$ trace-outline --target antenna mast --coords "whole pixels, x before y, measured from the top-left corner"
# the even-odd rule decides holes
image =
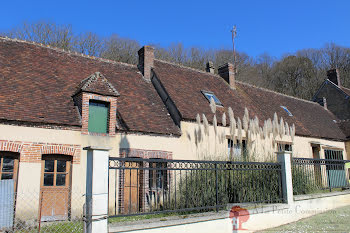
[[[234,73],[236,73],[236,54],[234,41],[236,37],[237,33],[236,25],[234,25],[232,31],[231,29],[232,36],[233,52],[233,61]]]

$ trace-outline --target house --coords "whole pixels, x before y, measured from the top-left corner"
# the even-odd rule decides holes
[[[273,157],[278,148],[293,151],[293,156],[321,158],[326,158],[331,151],[336,151],[340,158],[345,158],[346,154],[345,145],[346,137],[335,122],[336,117],[317,103],[288,96],[254,86],[235,80],[232,65],[227,63],[218,68],[218,75],[213,72],[213,67],[208,63],[208,72],[201,71],[155,59],[153,47],[146,46],[139,50],[139,62],[138,66],[83,55],[49,47],[39,44],[0,37],[0,137],[1,179],[14,179],[16,196],[16,217],[34,217],[43,221],[58,220],[81,214],[84,199],[86,171],[86,152],[82,149],[87,146],[102,146],[111,148],[110,157],[129,157],[175,159],[229,159],[229,149],[234,147],[238,157],[245,145],[250,145],[253,153],[260,154],[259,160],[267,154]],[[109,199],[111,210],[116,204],[121,211],[128,208],[140,208],[146,204],[146,194],[157,188],[156,177],[165,175],[149,172],[144,174],[128,174],[140,178],[134,181],[141,186],[144,193],[137,188],[132,195],[125,195],[126,190],[133,185],[124,181],[125,174],[110,175]],[[251,119],[259,119],[254,121],[255,132],[239,131],[238,144],[232,137],[229,126],[222,121],[223,112],[228,115],[229,107],[233,110],[236,119],[243,119],[247,107]],[[295,125],[295,134],[279,131],[272,139],[270,129],[263,127],[274,118],[275,112],[282,127]],[[205,137],[200,134],[204,126],[196,122],[198,113],[203,120],[203,113],[210,123]],[[209,104],[211,99],[215,100],[216,109],[217,127]],[[28,200],[25,195],[31,195],[31,208],[28,208]],[[78,193],[81,198],[73,198]]]
[[[346,137],[346,148],[350,147],[350,141],[349,143],[350,137],[350,89],[346,88],[342,86],[340,77],[338,69],[332,69],[327,72],[327,79],[322,83],[320,87],[315,94],[312,99],[312,101],[316,102],[323,106],[326,109],[333,113],[337,118],[336,120],[338,125],[342,130]]]

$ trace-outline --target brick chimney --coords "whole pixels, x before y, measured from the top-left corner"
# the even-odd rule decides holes
[[[215,70],[214,65],[212,61],[208,61],[206,64],[206,71],[209,73],[215,74],[214,73]]]
[[[340,87],[341,87],[341,85],[339,73],[338,69],[330,69],[332,70],[328,70],[327,73],[327,78],[335,84]]]
[[[141,72],[146,80],[150,80],[151,78],[151,70],[154,66],[154,48],[150,46],[144,46],[138,51],[139,61],[138,67]]]
[[[235,89],[235,77],[234,68],[233,64],[229,63],[226,63],[218,68],[218,74],[230,85],[232,89]]]

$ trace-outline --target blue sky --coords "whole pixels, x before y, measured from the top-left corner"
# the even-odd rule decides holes
[[[256,56],[265,52],[277,57],[287,53],[291,53],[304,48],[318,48],[329,42],[334,42],[340,45],[350,47],[350,0],[335,0],[331,1],[315,0],[271,1],[267,0],[245,1],[192,1],[188,0],[164,1],[107,1],[103,0],[97,1],[33,1],[12,0],[1,2],[0,31],[8,30],[24,21],[50,20],[59,24],[71,24],[75,32],[91,31],[103,36],[107,36],[113,33],[139,41],[142,45],[152,43],[166,46],[173,42],[181,42],[186,46],[197,46],[205,48],[232,48],[230,31],[233,25],[237,25],[238,32],[237,39],[237,49],[252,56]]]

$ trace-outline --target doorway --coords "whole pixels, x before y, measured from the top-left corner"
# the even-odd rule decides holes
[[[19,158],[19,153],[12,152],[8,152],[0,151],[0,231],[4,229],[13,227],[13,223],[15,212],[16,193],[18,176]]]
[[[17,181],[18,170],[19,160],[19,155],[18,153],[10,152],[0,152],[0,180],[13,180],[14,184],[14,191],[16,191]]]
[[[142,174],[140,171],[140,167],[141,169],[140,163],[136,162],[125,162],[124,179],[124,213],[126,214],[135,213],[139,212],[140,208],[142,205],[142,194],[141,196],[142,188]]]
[[[42,165],[41,186],[40,207],[40,211],[41,221],[46,221],[67,220],[70,216],[70,206],[71,184],[71,156],[59,155],[42,155]]]

